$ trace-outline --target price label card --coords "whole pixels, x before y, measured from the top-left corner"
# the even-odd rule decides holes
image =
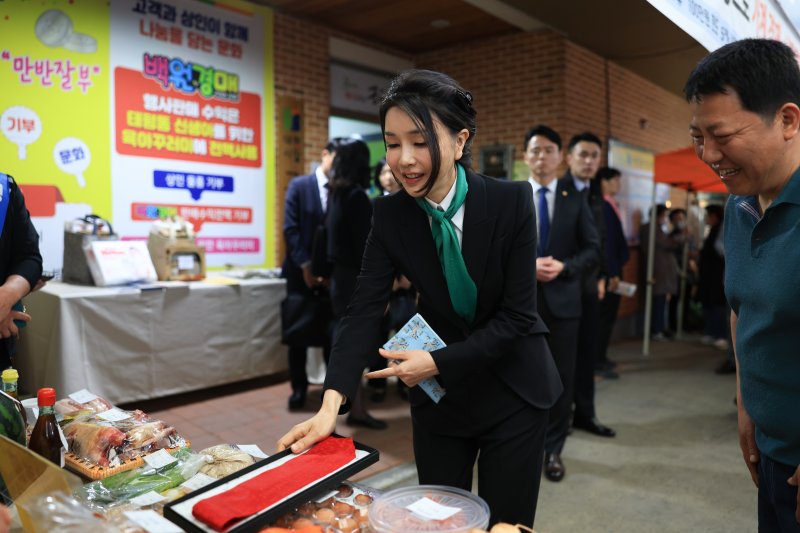
[[[97,417],[110,422],[122,421],[131,418],[131,415],[117,408],[113,408],[113,409],[103,412],[97,414]]]
[[[258,446],[253,444],[243,445],[240,444],[235,446],[242,451],[254,457],[263,459],[269,456],[263,452]]]
[[[79,391],[71,394],[68,396],[73,400],[79,403],[84,404],[92,401],[98,398],[98,396],[85,389]]]
[[[172,456],[165,450],[161,449],[156,452],[146,455],[142,457],[145,462],[152,468],[158,469],[171,464],[178,460]]]
[[[142,511],[129,511],[124,513],[128,519],[142,528],[149,533],[183,533],[182,529],[154,511],[152,510],[146,510]]]
[[[182,483],[181,486],[185,487],[192,491],[199,489],[217,480],[212,477],[202,473],[199,473]]]
[[[131,499],[130,502],[140,507],[148,506],[165,500],[166,498],[154,491],[150,491]]]
[[[193,255],[177,255],[178,270],[193,270],[195,267],[195,259]]]
[[[423,519],[430,520],[446,520],[462,510],[456,507],[451,507],[442,505],[426,497],[424,497],[409,505],[406,508]]]

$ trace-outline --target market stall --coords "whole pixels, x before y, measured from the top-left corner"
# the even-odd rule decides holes
[[[160,285],[154,288],[81,286],[54,282],[26,297],[25,302],[29,313],[34,317],[21,337],[17,359],[24,389],[33,390],[43,382],[61,391],[91,390],[115,403],[143,400],[220,385],[280,372],[287,367],[285,348],[280,341],[280,301],[285,297],[285,281],[281,279],[222,279],[212,276],[205,282]]]

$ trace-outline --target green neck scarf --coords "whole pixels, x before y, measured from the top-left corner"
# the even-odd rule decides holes
[[[433,207],[423,198],[417,198],[416,202],[431,219],[432,235],[447,284],[449,293],[453,307],[457,314],[471,324],[474,319],[477,299],[477,289],[467,270],[460,248],[455,228],[450,220],[464,203],[468,190],[465,169],[459,164],[455,164],[457,173],[455,195],[447,211],[442,211]]]

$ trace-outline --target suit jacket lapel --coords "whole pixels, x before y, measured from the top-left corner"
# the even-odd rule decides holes
[[[429,221],[427,215],[416,204],[415,200],[406,194],[404,200],[404,215],[401,224],[400,236],[409,261],[413,266],[413,270],[417,275],[417,279],[412,280],[423,295],[427,296],[433,304],[454,323],[465,326],[464,320],[457,314],[453,308],[445,279],[433,239]]]
[[[496,221],[496,217],[489,216],[484,178],[483,178],[468,170],[467,177],[469,190],[465,202],[462,245],[462,253],[467,269],[477,288],[478,294],[478,308],[476,312],[476,320],[480,317],[481,288],[484,277]]]
[[[555,193],[554,212],[552,218],[549,242],[554,242],[555,239],[558,239],[559,234],[562,230],[563,220],[563,216],[559,216],[560,211],[566,209],[566,204],[570,201],[569,197],[572,193],[563,181],[559,180],[556,189]]]

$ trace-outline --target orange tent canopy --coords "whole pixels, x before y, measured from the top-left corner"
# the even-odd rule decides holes
[[[656,182],[669,184],[673,186],[699,192],[716,192],[727,193],[728,191],[718,176],[702,161],[696,156],[693,146],[655,155],[655,173],[654,178]]]

